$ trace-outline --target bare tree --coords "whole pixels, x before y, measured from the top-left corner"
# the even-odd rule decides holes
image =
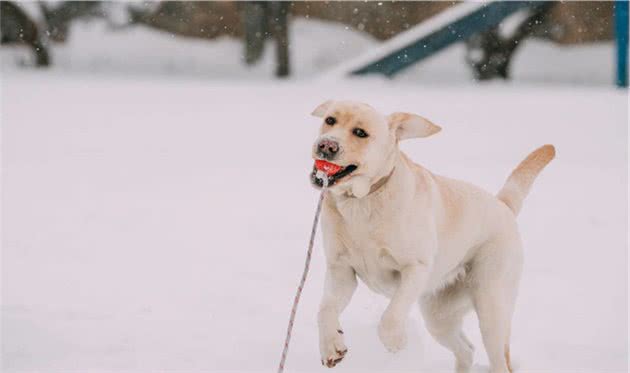
[[[14,43],[25,44],[31,47],[35,53],[37,66],[48,66],[50,63],[50,58],[47,49],[43,44],[39,30],[37,26],[21,8],[12,2],[8,1],[0,1],[0,38],[2,44],[10,44]]]

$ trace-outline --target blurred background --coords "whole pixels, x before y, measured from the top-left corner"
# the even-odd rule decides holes
[[[627,51],[627,2],[596,1],[564,2],[517,2],[492,4],[485,9],[486,18],[473,15],[479,4],[464,11],[466,17],[459,17],[458,2],[379,2],[375,1],[317,2],[256,2],[156,1],[152,2],[60,1],[16,2],[2,0],[2,68],[7,69],[39,67],[76,73],[153,74],[181,75],[209,79],[259,79],[315,77],[342,64],[355,63],[347,72],[374,72],[417,82],[453,83],[498,79],[531,82],[559,82],[598,85],[625,84],[623,51],[618,53],[615,40]],[[378,68],[360,70],[380,59],[368,58],[357,64],[357,56],[373,53],[386,57],[406,59],[401,67],[386,61]],[[424,50],[402,50],[401,34],[407,45],[422,45]],[[439,34],[444,30],[452,32],[452,36]],[[437,14],[443,18],[442,22],[434,22]],[[465,20],[463,25],[455,23],[458,18]]]
[[[518,219],[524,242],[526,263],[512,329],[511,357],[516,372],[628,372],[628,170],[628,1],[532,2],[423,2],[354,1],[342,2],[0,1],[0,113],[2,146],[1,211],[2,215],[0,369],[4,372],[267,372],[276,370],[318,196],[307,180],[314,164],[310,152],[322,121],[309,113],[328,98],[364,101],[385,114],[401,111],[423,115],[444,129],[434,137],[405,141],[399,145],[413,159],[434,173],[469,181],[495,194],[511,171],[530,151],[547,142],[556,145],[557,157],[537,179]],[[336,372],[451,372],[453,357],[426,333],[419,312],[410,313],[408,348],[393,356],[381,346],[375,329],[387,302],[361,285],[341,319],[349,352]],[[309,278],[299,307],[286,372],[321,372],[316,316],[323,285],[325,263],[318,235]],[[463,327],[476,347],[474,373],[489,371],[475,315],[469,314]]]

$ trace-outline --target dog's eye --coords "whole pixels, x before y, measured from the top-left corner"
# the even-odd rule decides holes
[[[368,135],[364,130],[359,128],[354,128],[352,132],[355,136],[362,138],[368,137]]]
[[[333,125],[336,123],[336,118],[332,117],[328,117],[325,119],[325,123],[332,126]]]

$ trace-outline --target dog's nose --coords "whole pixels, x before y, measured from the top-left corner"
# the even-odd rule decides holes
[[[318,144],[318,151],[323,157],[328,158],[332,158],[338,153],[339,149],[339,145],[336,141],[329,139],[322,139]]]

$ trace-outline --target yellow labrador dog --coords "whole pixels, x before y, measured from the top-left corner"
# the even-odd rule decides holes
[[[395,352],[406,346],[405,324],[412,305],[418,301],[427,327],[431,335],[454,354],[457,372],[468,372],[472,366],[473,347],[462,331],[462,318],[471,309],[475,309],[493,373],[510,372],[509,344],[511,321],[523,262],[521,241],[515,218],[536,176],[555,156],[554,146],[545,145],[531,153],[511,174],[502,190],[495,196],[471,184],[433,174],[407,157],[398,147],[399,140],[430,136],[440,131],[440,127],[417,115],[400,113],[383,116],[367,104],[342,101],[327,101],[316,108],[312,114],[323,119],[319,136],[313,147],[313,156],[319,165],[329,162],[336,172],[330,178],[322,214],[322,227],[327,264],[325,289],[318,316],[322,364],[333,368],[347,353],[339,316],[349,302],[357,285],[356,275],[372,290],[391,299],[377,328],[380,339],[389,351]],[[314,168],[310,178],[315,187],[322,187],[322,182]]]

